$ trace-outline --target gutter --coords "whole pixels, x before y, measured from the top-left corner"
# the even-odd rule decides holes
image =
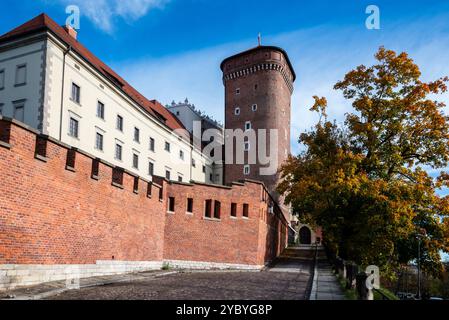
[[[70,46],[64,51],[63,58],[63,64],[62,79],[61,98],[60,114],[59,133],[59,140],[62,141],[62,127],[63,113],[64,97],[65,77],[65,70],[66,60],[66,56],[72,49],[72,47]]]

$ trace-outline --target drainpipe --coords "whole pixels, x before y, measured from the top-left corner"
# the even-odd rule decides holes
[[[62,79],[61,98],[60,114],[59,133],[59,141],[62,141],[62,129],[63,113],[64,97],[65,77],[65,67],[66,55],[71,51],[72,47],[70,46],[64,51],[63,56],[63,64]]]

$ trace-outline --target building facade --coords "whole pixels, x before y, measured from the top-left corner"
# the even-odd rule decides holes
[[[5,116],[17,119],[51,137],[92,154],[98,157],[148,179],[155,175],[162,176],[170,180],[188,182],[192,180],[211,183],[212,161],[203,155],[201,150],[196,150],[190,139],[190,134],[178,119],[155,100],[148,100],[77,41],[76,30],[59,26],[50,18],[43,14],[12,31],[0,37],[0,113]]]

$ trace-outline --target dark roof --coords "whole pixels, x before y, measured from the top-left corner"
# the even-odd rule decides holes
[[[68,34],[64,28],[59,25],[47,15],[43,13],[0,37],[0,44],[17,38],[47,30],[51,31],[57,37],[68,45],[85,60],[93,66],[98,71],[110,80],[128,96],[149,113],[161,121],[165,123],[171,130],[180,129],[185,129],[181,121],[156,100],[148,100],[115,72],[92,53],[78,41]]]
[[[259,46],[242,52],[227,58],[221,63],[220,68],[223,72],[224,70],[224,64],[228,61],[257,51],[263,49],[265,49],[279,51],[284,55],[291,70],[293,77],[293,81],[297,80],[296,79],[296,74],[286,51],[283,49],[279,47],[275,46]]]

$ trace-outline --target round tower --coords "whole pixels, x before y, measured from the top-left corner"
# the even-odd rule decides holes
[[[221,65],[225,90],[225,129],[240,129],[245,130],[249,127],[257,133],[259,129],[267,129],[267,154],[273,141],[269,141],[269,132],[273,129],[277,130],[278,136],[278,141],[274,142],[277,147],[276,155],[278,169],[290,154],[291,97],[293,90],[293,86],[296,76],[287,54],[283,49],[272,46],[259,46],[230,57],[224,60]],[[279,174],[261,175],[260,168],[265,166],[260,164],[258,156],[256,164],[235,164],[235,158],[232,164],[226,164],[224,175],[226,184],[245,179],[251,179],[264,182],[271,193],[275,196],[275,190],[279,178]],[[257,151],[260,145],[258,140],[255,146],[248,146],[251,152]],[[249,159],[245,151],[245,162]]]

